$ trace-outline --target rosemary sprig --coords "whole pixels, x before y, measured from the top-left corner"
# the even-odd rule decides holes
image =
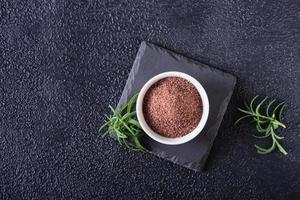
[[[144,133],[139,123],[136,119],[136,111],[131,111],[137,99],[137,93],[126,103],[119,108],[115,109],[109,105],[109,107],[112,112],[110,116],[105,115],[106,119],[103,125],[100,127],[99,132],[106,128],[106,130],[102,136],[103,138],[109,135],[115,135],[118,142],[122,145],[124,145],[129,149],[137,151],[144,151],[145,149],[140,142],[139,138]]]
[[[285,124],[283,124],[282,119],[282,113],[287,103],[283,102],[274,107],[273,105],[276,100],[273,100],[269,102],[264,112],[263,112],[261,108],[268,98],[267,96],[257,104],[254,109],[254,103],[258,98],[260,96],[255,96],[250,103],[250,105],[245,104],[245,109],[238,108],[238,110],[245,114],[245,115],[238,119],[235,123],[236,124],[242,120],[249,117],[253,119],[256,124],[256,128],[259,134],[253,136],[259,139],[270,138],[272,139],[272,145],[268,148],[263,148],[257,145],[254,145],[256,149],[258,154],[267,154],[273,151],[277,147],[282,154],[287,155],[286,151],[278,141],[284,138],[279,136],[274,131],[280,127],[286,128]]]

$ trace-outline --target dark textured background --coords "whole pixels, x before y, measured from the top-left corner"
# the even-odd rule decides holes
[[[188,1],[118,1],[114,0],[108,1],[66,1],[54,0],[50,1],[0,0],[0,199],[156,199],[160,198],[195,199],[300,199],[300,111],[300,2],[296,0],[292,1],[268,1],[264,0],[250,1]],[[140,43],[144,40],[155,43],[233,74],[238,77],[238,84],[216,140],[204,172],[196,173],[148,154],[129,152],[110,139],[103,140],[96,131],[103,119],[103,114],[108,112],[107,104],[117,104]],[[288,102],[288,107],[284,115],[288,128],[280,132],[285,136],[284,144],[289,153],[286,158],[277,152],[266,156],[256,155],[253,144],[258,141],[251,136],[255,131],[253,125],[245,125],[234,127],[231,122],[239,116],[235,108],[244,100],[256,94],[268,95]]]

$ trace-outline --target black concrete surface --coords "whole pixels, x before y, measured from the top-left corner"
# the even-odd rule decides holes
[[[146,1],[93,1],[89,0],[51,1],[1,0],[0,6],[0,199],[260,199],[300,199],[300,103],[300,2],[296,0],[261,1],[158,1],[152,0]],[[96,130],[102,122],[104,113],[108,112],[107,104],[117,104],[140,43],[144,39],[233,74],[238,77],[238,84],[220,129],[204,172],[197,173],[158,158],[152,155],[129,152],[110,139],[104,141]],[[266,156],[258,155],[252,145],[258,141],[251,136],[256,131],[251,123],[233,127],[233,122],[239,115],[235,108],[256,94],[267,95],[287,102],[288,106],[285,113],[285,121],[288,128],[280,131],[285,138],[284,144],[289,154],[284,156],[276,152]]]

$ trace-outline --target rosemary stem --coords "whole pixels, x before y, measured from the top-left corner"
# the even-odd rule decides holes
[[[256,124],[256,129],[261,135],[259,136],[253,135],[257,138],[262,139],[271,136],[272,142],[272,146],[266,149],[259,146],[255,145],[258,153],[263,154],[267,154],[271,152],[276,148],[283,154],[286,155],[288,154],[281,144],[279,140],[283,139],[284,137],[277,136],[275,132],[279,127],[286,128],[286,125],[282,121],[282,114],[286,104],[285,102],[278,104],[273,110],[272,107],[273,103],[277,100],[273,100],[269,102],[265,110],[265,112],[261,109],[267,98],[267,97],[260,101],[255,108],[253,108],[255,100],[259,97],[255,96],[252,100],[249,107],[245,102],[245,109],[239,108],[237,109],[246,115],[241,117],[237,120],[235,124],[239,122],[243,119],[248,117],[252,117]],[[272,110],[270,114],[270,109]]]

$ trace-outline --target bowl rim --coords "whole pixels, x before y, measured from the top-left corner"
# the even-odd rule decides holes
[[[139,92],[136,104],[136,112],[138,120],[142,128],[147,135],[156,141],[163,144],[172,145],[177,145],[182,144],[188,142],[193,139],[198,135],[199,135],[205,126],[209,115],[209,100],[206,92],[204,88],[200,83],[200,82],[193,77],[185,73],[177,71],[169,71],[158,74],[146,82]],[[196,128],[191,132],[181,137],[174,138],[170,138],[162,136],[157,133],[150,128],[146,121],[144,117],[143,110],[143,100],[146,93],[151,86],[158,81],[162,79],[169,77],[178,77],[183,78],[193,84],[196,88],[201,98],[202,102],[203,109],[201,118]]]

